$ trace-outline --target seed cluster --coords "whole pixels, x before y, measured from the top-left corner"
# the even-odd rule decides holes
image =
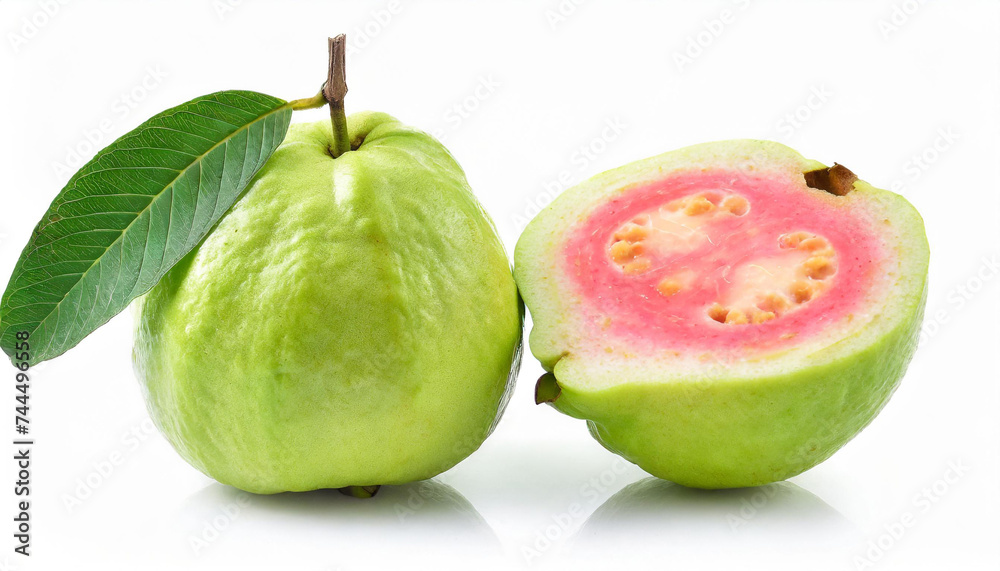
[[[651,225],[650,216],[642,215],[627,223],[614,234],[614,242],[610,247],[609,252],[612,260],[621,267],[626,274],[639,274],[649,269],[651,265],[650,259],[644,255],[646,251],[642,241],[649,236]]]
[[[780,249],[797,251],[804,255],[794,272],[794,279],[789,283],[769,284],[775,288],[752,297],[752,301],[729,306],[716,302],[707,308],[707,315],[716,322],[733,325],[766,323],[813,299],[827,287],[829,278],[836,273],[836,253],[827,239],[811,233],[798,231],[785,234],[777,238]],[[665,242],[655,242],[658,231],[681,228],[695,235],[697,226],[717,216],[745,216],[750,210],[750,202],[742,196],[706,192],[678,199],[661,206],[656,221],[648,214],[641,214],[623,225],[615,232],[608,250],[609,257],[627,275],[639,275],[652,270],[651,246],[655,244],[663,250]],[[689,276],[670,275],[662,278],[655,286],[657,292],[666,297],[674,296],[684,290],[692,281]]]
[[[643,241],[650,236],[655,224],[649,215],[643,214],[634,218],[614,233],[614,240],[609,248],[609,256],[627,274],[640,274],[650,270],[652,264]],[[694,217],[705,217],[715,215],[727,215],[744,216],[749,210],[749,202],[743,197],[736,195],[724,195],[713,193],[702,193],[673,201],[661,207],[660,216],[665,219],[670,219],[676,223],[683,223],[677,218]],[[657,289],[665,295],[672,295],[680,291],[682,285],[679,281],[667,279]]]
[[[741,308],[726,307],[719,303],[715,303],[707,309],[709,317],[717,322],[729,324],[760,324],[774,319],[794,308],[808,302],[828,286],[827,279],[836,273],[835,253],[829,242],[823,237],[804,232],[795,232],[780,236],[778,240],[779,248],[800,250],[808,255],[796,269],[796,279],[782,291],[772,291],[759,296],[753,306]]]

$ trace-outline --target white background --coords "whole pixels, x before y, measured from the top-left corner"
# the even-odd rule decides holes
[[[337,570],[384,568],[478,568],[998,569],[1000,438],[997,353],[1000,348],[998,194],[1000,11],[996,2],[605,2],[592,1],[371,3],[223,1],[153,3],[4,0],[0,5],[0,126],[0,273],[7,277],[33,226],[70,175],[74,151],[84,158],[161,110],[217,89],[253,89],[288,99],[312,96],[325,78],[327,35],[349,33],[347,110],[382,109],[447,141],[511,251],[524,221],[565,186],[609,168],[692,143],[742,137],[777,139],[824,163],[841,162],[875,185],[899,190],[924,214],[933,255],[924,340],[898,392],[873,424],[827,462],[783,484],[752,490],[705,493],[654,480],[599,447],[580,422],[532,403],[532,386],[542,369],[527,357],[512,401],[497,431],[474,456],[429,483],[386,489],[369,502],[327,492],[258,498],[215,483],[184,463],[150,425],[130,365],[130,314],[121,315],[64,356],[36,368],[32,399],[34,535],[30,560],[12,553],[13,461],[2,459],[3,569],[274,568]],[[14,369],[5,367],[12,383],[2,385],[3,433],[12,435]],[[295,121],[324,119],[321,110],[297,115]]]

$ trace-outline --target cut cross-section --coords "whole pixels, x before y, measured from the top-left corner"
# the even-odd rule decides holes
[[[864,308],[865,299],[884,291],[886,254],[881,238],[872,228],[871,212],[840,203],[850,200],[817,190],[803,193],[804,179],[800,178],[797,186],[785,179],[731,168],[723,170],[683,170],[649,183],[636,185],[595,206],[566,237],[561,265],[591,317],[589,328],[612,332],[605,339],[612,348],[626,344],[631,352],[637,347],[709,351],[717,358],[778,350],[828,330],[835,314],[838,328]],[[754,329],[750,340],[742,325]]]
[[[865,426],[887,401],[911,357],[923,309],[928,251],[919,214],[902,197],[867,185],[842,165],[828,168],[779,144],[759,141],[730,141],[687,148],[612,170],[564,192],[529,224],[516,246],[515,276],[534,323],[529,347],[549,373],[540,380],[537,395],[567,414],[588,420],[593,435],[607,447],[659,476],[699,488],[759,485],[794,475],[822,461]]]

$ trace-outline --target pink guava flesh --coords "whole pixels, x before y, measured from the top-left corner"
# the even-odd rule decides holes
[[[564,269],[583,298],[591,327],[638,345],[681,350],[727,351],[751,349],[775,350],[804,341],[860,308],[879,273],[884,257],[882,242],[864,212],[836,201],[847,199],[808,189],[789,179],[716,169],[708,172],[678,171],[655,183],[629,189],[597,209],[575,229],[564,250]]]

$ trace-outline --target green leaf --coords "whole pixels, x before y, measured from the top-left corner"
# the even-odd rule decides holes
[[[29,332],[31,365],[61,355],[125,308],[133,299],[149,291],[172,266],[197,245],[235,201],[284,138],[291,118],[291,106],[283,100],[254,92],[227,91],[201,97],[159,114],[108,146],[71,178],[37,225],[14,270],[0,304],[0,347],[13,359],[17,332]]]

